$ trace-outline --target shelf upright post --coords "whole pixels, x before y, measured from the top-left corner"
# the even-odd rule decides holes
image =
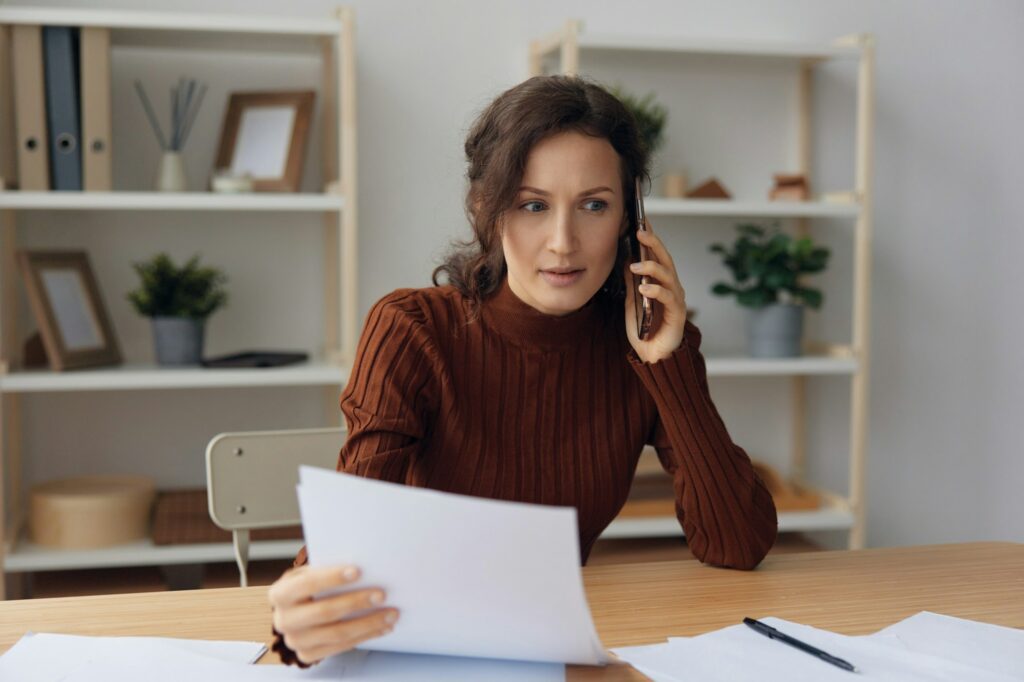
[[[857,38],[861,53],[858,67],[855,172],[856,193],[861,207],[856,223],[854,253],[853,330],[853,349],[858,362],[857,372],[853,375],[851,390],[850,499],[854,517],[849,543],[850,550],[865,547],[866,536],[864,497],[863,493],[867,450],[869,373],[870,367],[870,305],[872,254],[872,216],[873,204],[872,191],[875,40],[872,34],[862,34]]]
[[[5,395],[0,391],[0,600],[6,598],[6,582],[5,559],[9,547],[13,548],[17,534],[20,476],[13,475],[20,469],[20,435],[17,430],[18,410],[16,394]],[[15,268],[16,232],[14,210],[2,210],[0,214],[0,376],[6,373],[18,365],[16,275]],[[0,26],[0,192],[15,179],[15,135],[13,120],[13,91],[10,34],[9,26]]]
[[[340,114],[339,106],[338,59],[341,38],[340,34],[322,38],[321,55],[321,94],[320,98],[322,139],[321,150],[322,177],[325,193],[343,192],[339,175],[340,155],[339,128],[336,123]],[[322,353],[329,364],[341,364],[340,244],[343,218],[336,212],[324,212],[323,217],[323,239],[324,297],[323,302],[324,342]],[[325,424],[335,425],[339,419],[337,401],[337,387],[326,386],[324,392]]]
[[[557,50],[561,51],[567,35],[567,31],[564,27],[542,38],[531,41],[529,48],[528,61],[529,59],[529,76],[535,76],[544,75],[545,71],[544,64],[544,60],[547,55]],[[580,23],[571,21],[567,22],[566,26]]]
[[[798,163],[800,172],[809,180],[811,169],[813,68],[816,62],[812,60],[803,60],[800,65],[798,88],[797,92],[798,102],[797,110],[798,118]],[[802,485],[806,480],[807,430],[806,376],[798,374],[792,377],[792,423],[791,480]],[[801,238],[809,235],[809,219],[799,217],[795,222],[796,237]]]
[[[22,451],[22,437],[20,407],[20,396],[14,393],[0,392],[0,600],[5,599],[5,555],[15,547],[21,529],[22,513],[21,469]],[[0,213],[0,375],[5,374],[21,365],[17,309],[16,238],[15,211],[3,209]]]
[[[579,47],[578,38],[580,31],[580,20],[568,20],[564,28],[560,51],[561,65],[560,70],[562,74],[575,76],[579,74]]]
[[[357,176],[357,136],[356,65],[354,11],[349,7],[343,7],[338,9],[341,22],[341,32],[337,51],[341,114],[337,124],[339,128],[338,139],[340,143],[341,183],[345,197],[345,204],[340,216],[341,226],[340,255],[342,266],[340,281],[341,293],[341,354],[343,363],[350,366],[354,359],[358,338],[358,240],[357,227],[358,223],[357,200],[358,195]]]

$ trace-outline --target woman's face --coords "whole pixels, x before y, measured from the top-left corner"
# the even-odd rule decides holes
[[[544,139],[530,150],[516,202],[504,215],[502,241],[510,288],[517,297],[540,312],[560,316],[581,309],[603,285],[615,263],[618,241],[622,235],[624,208],[618,154],[607,140],[575,132],[565,132]]]

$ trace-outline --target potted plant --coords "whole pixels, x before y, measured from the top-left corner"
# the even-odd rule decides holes
[[[223,286],[227,278],[219,269],[199,266],[199,256],[194,256],[182,267],[177,267],[166,253],[160,253],[148,261],[132,265],[142,281],[140,287],[126,295],[139,313],[152,319],[157,360],[159,365],[199,365],[202,355],[205,319],[227,302],[227,294]]]
[[[655,101],[655,93],[651,92],[642,98],[637,97],[626,92],[616,85],[609,89],[633,115],[637,123],[641,138],[647,150],[652,156],[662,145],[664,141],[664,129],[667,119],[667,111],[665,107]]]
[[[718,282],[712,288],[712,293],[721,296],[735,295],[739,304],[750,309],[748,320],[748,353],[754,357],[793,357],[800,356],[804,307],[819,309],[823,301],[823,295],[819,290],[802,285],[800,276],[824,271],[831,252],[826,248],[815,246],[810,238],[795,239],[775,229],[770,233],[759,225],[744,224],[736,227],[740,234],[730,250],[720,244],[713,244],[709,250],[722,256],[724,265],[732,271],[734,283]]]

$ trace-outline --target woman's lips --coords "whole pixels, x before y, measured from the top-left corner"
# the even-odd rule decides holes
[[[578,270],[564,271],[541,270],[540,273],[547,283],[553,286],[560,287],[564,287],[572,285],[581,279],[584,273],[583,269]]]

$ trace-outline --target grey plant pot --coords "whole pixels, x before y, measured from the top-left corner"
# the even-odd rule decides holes
[[[205,320],[185,317],[152,317],[152,321],[157,361],[159,365],[199,365],[202,356]]]
[[[751,309],[748,314],[748,351],[751,357],[771,358],[784,357],[797,357],[802,355],[802,341],[804,309],[801,305],[777,303],[758,309]]]

